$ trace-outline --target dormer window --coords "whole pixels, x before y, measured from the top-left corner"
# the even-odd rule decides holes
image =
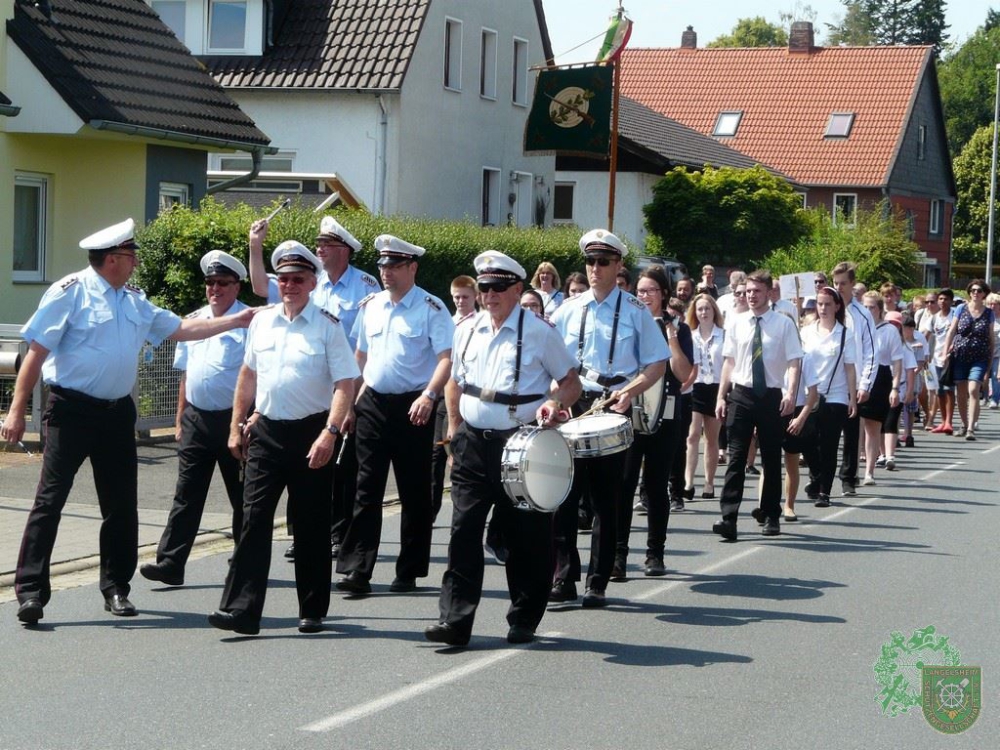
[[[267,0],[147,0],[148,3],[181,42],[195,55],[261,55],[264,51],[264,45],[267,5]]]
[[[732,137],[736,135],[742,116],[742,111],[725,111],[720,113],[716,122],[713,132],[713,136],[728,137]]]
[[[842,112],[835,112],[830,115],[824,137],[829,138],[848,138],[851,132],[855,115],[853,112],[848,113]]]
[[[208,46],[211,51],[226,50],[243,50],[246,44],[247,4],[246,0],[210,0],[208,36]]]

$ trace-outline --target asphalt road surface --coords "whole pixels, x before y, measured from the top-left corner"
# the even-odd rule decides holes
[[[447,550],[447,527],[435,531],[432,574],[414,595],[388,594],[398,537],[398,516],[388,518],[372,597],[354,599],[335,594],[326,633],[298,635],[292,567],[279,557],[284,544],[276,541],[262,634],[255,638],[230,637],[207,626],[205,617],[218,603],[227,557],[224,547],[189,563],[185,587],[166,591],[136,576],[132,597],[142,615],[120,620],[105,614],[93,576],[62,581],[37,629],[21,628],[15,620],[16,603],[0,604],[0,748],[342,748],[835,748],[993,748],[1000,733],[1000,638],[997,627],[999,418],[987,411],[979,443],[918,433],[918,447],[901,452],[899,472],[878,472],[879,485],[822,511],[800,499],[798,524],[785,523],[778,538],[761,537],[744,504],[738,543],[726,544],[710,533],[718,502],[696,502],[670,519],[666,578],[644,579],[634,551],[628,582],[610,584],[608,609],[583,611],[578,604],[551,607],[541,625],[542,638],[527,647],[505,643],[507,595],[503,568],[490,563],[472,642],[464,651],[425,643],[421,630],[437,620],[437,594]],[[982,713],[970,730],[952,737],[934,731],[917,708],[893,717],[883,715],[873,666],[895,630],[907,638],[930,625],[961,653],[961,664],[982,667]],[[893,660],[904,677],[918,679],[912,662],[933,659],[926,651]],[[644,517],[635,518],[633,550],[644,544]]]

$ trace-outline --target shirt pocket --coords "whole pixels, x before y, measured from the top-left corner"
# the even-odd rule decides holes
[[[272,335],[266,335],[254,339],[252,347],[253,361],[255,366],[255,370],[260,373],[271,373],[278,365],[278,355],[276,338]]]

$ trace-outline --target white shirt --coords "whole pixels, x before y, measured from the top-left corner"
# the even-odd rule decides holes
[[[801,359],[803,355],[796,325],[787,316],[769,309],[760,316],[762,336],[763,355],[767,388],[783,388],[785,372],[792,360]],[[757,318],[750,312],[736,317],[725,338],[723,349],[723,356],[733,358],[734,364],[731,374],[731,383],[752,388],[752,356]]]
[[[837,364],[841,348],[841,340],[844,326],[837,322],[832,331],[828,333],[819,327],[818,321],[804,327],[801,331],[802,345],[804,353],[803,369],[808,364],[809,368],[816,373],[818,391],[829,403],[849,404],[848,383],[845,364],[856,365],[856,347],[852,336],[849,331],[844,338],[843,354]]]
[[[718,384],[720,380],[723,362],[723,347],[725,336],[725,330],[713,324],[713,329],[708,339],[704,339],[698,327],[692,330],[695,355],[695,363],[698,367],[698,373],[695,382],[701,384]]]
[[[721,295],[716,301],[718,307],[723,316],[724,321],[728,321],[729,316],[733,309],[735,304],[735,295],[731,292]]]
[[[459,405],[462,418],[472,426],[481,429],[511,429],[533,420],[538,407],[548,396],[551,380],[562,380],[578,363],[564,345],[558,332],[553,326],[529,311],[516,306],[495,334],[489,314],[484,312],[465,322],[456,330],[453,350],[452,377],[459,386],[473,385],[509,395],[513,393],[517,347],[517,328],[523,312],[523,327],[520,375],[517,388],[519,394],[541,394],[537,400],[517,406],[513,420],[508,405],[487,402],[463,393]]]
[[[853,333],[856,346],[856,364],[857,386],[859,390],[871,391],[876,372],[874,333],[874,320],[869,311],[862,305],[852,298],[846,309],[849,314],[844,317],[849,333]]]
[[[790,301],[785,299],[779,299],[775,302],[768,303],[772,310],[784,314],[789,317],[797,324],[798,320],[798,311],[796,305]]]
[[[954,314],[954,308],[946,315],[942,315],[940,312],[933,315],[929,323],[929,329],[934,337],[934,345],[933,362],[938,367],[944,367],[945,363],[945,354],[944,347],[947,336]]]
[[[876,330],[876,359],[878,366],[891,366],[893,362],[902,360],[904,347],[899,330],[891,323],[884,322],[877,325]]]
[[[248,330],[244,363],[257,374],[256,409],[267,418],[278,420],[294,420],[329,411],[335,383],[340,380],[357,378],[360,374],[342,325],[310,301],[293,320],[286,318],[281,304],[260,311],[254,318]]]
[[[907,373],[912,370],[917,370],[917,361],[913,352],[910,348],[904,344],[903,349],[902,370],[899,388],[899,397],[902,402],[907,396]],[[918,392],[920,387],[915,380],[915,387]]]
[[[202,340],[177,343],[173,367],[185,372],[185,399],[197,408],[208,411],[221,411],[233,408],[233,398],[239,373],[245,357],[246,329],[236,328]],[[213,319],[211,307],[207,305],[187,317],[192,318]],[[237,300],[223,315],[236,314],[247,307]]]

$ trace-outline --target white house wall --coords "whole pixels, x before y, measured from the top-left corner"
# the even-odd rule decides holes
[[[643,206],[652,201],[652,187],[662,176],[639,173],[619,173],[616,179],[614,233],[641,248],[645,245],[647,233],[644,222]],[[556,181],[574,183],[574,222],[584,230],[595,228],[606,228],[608,223],[608,183],[609,177],[607,172],[558,171]]]

